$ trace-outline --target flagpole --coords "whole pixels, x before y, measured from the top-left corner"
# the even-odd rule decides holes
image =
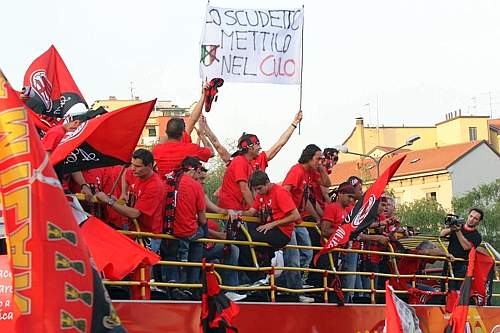
[[[121,170],[111,189],[109,193],[108,194],[110,197],[113,194],[118,184],[118,183],[121,179],[126,169],[126,165],[123,165]]]
[[[302,5],[302,10],[303,20],[301,36],[301,59],[300,78],[299,99],[299,111],[302,111],[303,88],[302,82],[303,78],[303,69],[304,49],[304,5]],[[300,136],[301,130],[301,122],[299,122],[298,127],[298,133]]]

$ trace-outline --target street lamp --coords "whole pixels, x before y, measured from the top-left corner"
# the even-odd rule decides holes
[[[354,152],[349,151],[348,147],[344,145],[340,145],[335,147],[339,152],[344,153],[360,156],[368,158],[374,161],[377,169],[377,177],[380,176],[380,164],[383,158],[388,155],[396,151],[408,146],[412,145],[413,143],[421,138],[420,135],[413,135],[409,137],[406,140],[405,144],[404,144],[385,153],[379,157],[378,158],[365,154]]]

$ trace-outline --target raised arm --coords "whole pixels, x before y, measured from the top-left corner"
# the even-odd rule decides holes
[[[293,133],[302,119],[302,111],[299,111],[295,116],[293,121],[292,122],[287,128],[284,133],[283,133],[275,144],[269,149],[265,151],[267,158],[268,161],[272,160],[277,154],[284,146],[286,144]]]
[[[185,131],[190,135],[193,130],[196,123],[199,119],[202,113],[203,108],[205,100],[205,91],[208,87],[208,83],[206,81],[203,85],[200,98],[199,99],[186,123]]]
[[[225,163],[229,162],[231,158],[231,154],[229,152],[219,141],[217,137],[209,127],[205,117],[201,116],[198,123],[199,123],[200,129],[204,130],[204,133],[215,149],[221,158]]]
[[[204,130],[201,128],[195,128],[197,132],[198,136],[198,139],[202,142],[204,147],[208,148],[211,152],[211,156],[212,158],[215,154],[214,148],[205,135]]]

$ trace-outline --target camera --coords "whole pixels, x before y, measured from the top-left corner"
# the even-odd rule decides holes
[[[460,227],[465,224],[465,219],[457,215],[453,214],[447,214],[444,223],[447,227],[456,226]]]

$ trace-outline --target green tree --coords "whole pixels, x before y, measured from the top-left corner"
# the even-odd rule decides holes
[[[441,205],[437,201],[429,199],[419,199],[409,203],[402,204],[397,207],[397,215],[400,219],[401,224],[405,226],[411,226],[417,231],[423,234],[428,234],[437,235],[443,226],[443,222],[447,213]]]
[[[466,218],[470,209],[474,207],[481,208],[484,212],[484,219],[480,223],[480,228],[479,230],[482,235],[484,240],[488,242],[498,250],[500,249],[500,182],[500,178],[491,183],[483,185],[473,189],[462,196],[457,198],[453,198],[452,204],[455,214],[459,215]]]
[[[209,197],[213,202],[218,202],[218,200],[213,193],[221,187],[222,181],[226,168],[225,162],[218,156],[209,161],[205,166],[206,166],[208,170],[208,174],[205,183],[205,191]]]

